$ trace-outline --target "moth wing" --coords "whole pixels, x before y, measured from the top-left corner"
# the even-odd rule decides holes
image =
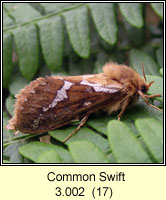
[[[80,75],[75,77],[52,77],[40,78],[33,82],[28,86],[21,91],[17,98],[15,106],[14,116],[11,120],[9,124],[12,127],[25,133],[39,133],[54,129],[65,125],[69,123],[73,120],[82,118],[86,115],[97,111],[103,108],[107,105],[111,103],[113,104],[120,99],[121,99],[126,95],[123,91],[122,86],[114,84],[104,85],[88,81],[88,79],[82,79]]]

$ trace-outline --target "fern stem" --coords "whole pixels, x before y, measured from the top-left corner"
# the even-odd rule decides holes
[[[81,3],[78,5],[74,5],[68,8],[64,8],[64,10],[62,11],[56,12],[58,13],[53,13],[46,15],[43,16],[35,19],[31,21],[24,22],[24,23],[11,26],[3,30],[4,34],[5,32],[9,32],[13,29],[15,29],[19,27],[24,26],[31,24],[34,24],[39,21],[49,18],[53,17],[57,15],[59,15],[59,16],[63,14],[63,13],[68,11],[71,10],[76,9],[83,6],[87,6],[89,4],[85,3]],[[11,15],[10,17],[12,17]]]

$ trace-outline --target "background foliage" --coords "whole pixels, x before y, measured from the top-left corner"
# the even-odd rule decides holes
[[[163,94],[163,3],[48,3],[3,3],[3,77],[4,99],[4,114],[3,118],[4,124],[3,137],[4,151],[3,155],[4,163],[112,163],[163,163],[163,127],[162,122],[163,118],[162,113],[147,106],[144,102],[140,101],[133,107],[128,109],[123,116],[121,122],[117,121],[117,114],[110,117],[104,114],[96,115],[92,115],[84,128],[83,128],[65,144],[61,142],[76,126],[70,125],[50,132],[52,145],[39,142],[39,135],[20,134],[15,137],[11,131],[7,131],[5,127],[13,113],[14,96],[26,85],[37,77],[57,74],[74,75],[101,72],[103,64],[110,60],[120,63],[124,63],[134,68],[138,73],[142,74],[141,65],[143,62],[147,76],[148,82],[154,80],[155,82],[150,89],[149,94]],[[163,97],[154,99],[153,104],[162,107]]]

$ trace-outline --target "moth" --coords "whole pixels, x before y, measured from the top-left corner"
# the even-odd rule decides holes
[[[153,82],[147,83],[143,67],[143,73],[144,79],[135,71],[130,67],[109,62],[103,68],[103,72],[98,74],[74,76],[53,76],[41,77],[33,81],[16,95],[16,100],[14,112],[14,116],[10,120],[6,128],[24,133],[41,133],[50,131],[66,125],[70,123],[74,120],[81,120],[76,130],[75,130],[63,141],[65,142],[85,124],[90,114],[102,110],[106,111],[109,115],[119,110],[118,119],[119,120],[129,105],[137,101],[140,95],[147,105],[161,111],[162,110],[148,102],[149,98],[159,97],[159,94],[149,96],[146,94]]]

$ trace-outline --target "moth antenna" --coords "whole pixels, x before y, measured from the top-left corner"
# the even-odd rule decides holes
[[[145,74],[143,62],[141,65],[142,69],[145,82],[147,81]]]
[[[150,88],[150,87],[154,82],[155,81],[151,81],[148,85],[148,88]]]
[[[144,94],[144,93],[141,92],[143,91],[138,90],[138,93],[143,99],[147,105],[157,110],[162,111],[163,111],[163,110],[149,103]]]

